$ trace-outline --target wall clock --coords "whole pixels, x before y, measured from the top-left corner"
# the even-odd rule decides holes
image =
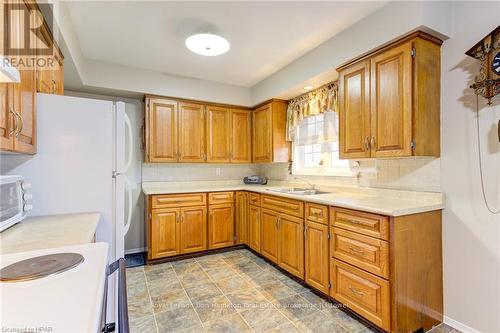
[[[488,105],[491,105],[491,99],[495,96],[500,93],[500,25],[498,27],[467,51],[466,54],[479,60],[481,64],[479,75],[475,77],[475,82],[470,86],[474,90],[476,94],[482,96],[488,100]]]

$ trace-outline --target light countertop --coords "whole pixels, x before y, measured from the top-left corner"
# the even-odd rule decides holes
[[[101,216],[99,213],[82,213],[78,214],[72,214],[32,217],[26,219],[7,229],[0,233],[0,254],[5,254],[54,248],[89,243],[93,241],[94,235]]]
[[[144,182],[141,187],[145,195],[184,193],[228,191],[244,190],[309,202],[370,212],[390,216],[400,216],[444,209],[444,197],[442,193],[430,192],[403,191],[397,190],[356,187],[352,186],[317,186],[322,190],[331,193],[312,195],[302,195],[274,192],[272,188],[295,187],[308,187],[298,183],[274,183],[267,185],[247,185],[237,181],[202,181],[198,182]]]
[[[0,268],[25,259],[49,254],[62,253],[79,253],[84,257],[84,261],[76,267],[61,273],[30,281],[11,283],[0,282],[0,291],[3,306],[1,307],[2,329],[6,332],[43,332],[65,333],[70,332],[99,332],[105,284],[108,253],[108,243],[92,243],[81,245],[9,254],[0,256]]]

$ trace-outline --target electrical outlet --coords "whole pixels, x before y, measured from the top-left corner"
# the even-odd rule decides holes
[[[216,175],[219,176],[221,175],[221,168],[218,167],[214,170],[216,170]]]

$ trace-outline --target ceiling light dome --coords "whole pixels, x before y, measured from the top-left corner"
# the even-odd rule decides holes
[[[185,44],[188,49],[195,53],[206,56],[217,56],[226,53],[230,49],[230,45],[228,41],[224,38],[215,34],[205,33],[200,34],[196,34],[191,36],[186,39]]]

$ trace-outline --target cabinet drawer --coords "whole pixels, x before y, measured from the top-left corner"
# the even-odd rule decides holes
[[[261,204],[261,195],[257,193],[254,193],[250,192],[249,195],[249,202],[250,204],[260,206]]]
[[[330,222],[331,226],[337,227],[356,232],[381,239],[388,240],[389,232],[389,225],[388,217],[369,213],[334,207],[330,207]]]
[[[201,205],[206,205],[206,193],[193,193],[191,194],[183,194],[161,195],[156,195],[152,196],[152,207],[153,209],[157,208],[180,207],[196,206]]]
[[[388,242],[382,240],[337,228],[331,226],[331,232],[332,238],[330,242],[330,252],[332,256],[360,268],[384,278],[388,279],[389,275],[389,247]]]
[[[335,259],[331,259],[330,265],[331,269],[330,277],[332,286],[332,297],[350,308],[373,323],[387,331],[390,331],[390,293],[389,282],[383,279]]]
[[[212,193],[208,193],[208,200],[210,205],[215,204],[222,204],[233,203],[234,201],[234,192],[210,192]]]
[[[305,216],[307,220],[324,224],[328,224],[328,207],[323,205],[316,204],[310,203],[305,203]]]
[[[266,208],[287,214],[299,217],[303,217],[304,213],[304,203],[300,201],[276,197],[272,196],[262,195],[262,208]]]

